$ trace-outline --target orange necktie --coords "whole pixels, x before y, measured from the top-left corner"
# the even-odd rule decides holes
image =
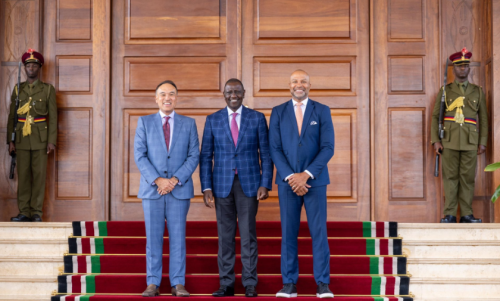
[[[302,110],[301,108],[303,104],[301,103],[297,103],[295,104],[296,108],[295,112],[297,123],[299,135],[299,137],[301,133],[301,129],[303,121],[303,115]]]

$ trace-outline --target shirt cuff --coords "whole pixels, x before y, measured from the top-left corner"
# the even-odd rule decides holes
[[[314,179],[314,176],[307,170],[304,171],[312,178],[310,179]]]
[[[284,179],[285,182],[287,182],[289,178],[293,175],[293,173],[291,174]]]
[[[204,192],[208,190],[211,190],[211,188],[207,188],[202,191]]]

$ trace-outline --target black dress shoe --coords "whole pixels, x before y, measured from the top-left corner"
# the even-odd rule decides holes
[[[234,296],[234,287],[233,287],[222,285],[219,289],[212,294],[212,296],[217,297]]]
[[[461,223],[482,223],[482,219],[478,218],[475,218],[472,214],[470,215],[469,215],[461,217],[460,222]]]
[[[37,214],[35,214],[31,217],[31,221],[34,222],[42,222],[42,218]]]
[[[446,215],[445,217],[441,219],[440,223],[457,223],[457,220],[455,216],[450,215]]]
[[[245,297],[256,297],[258,296],[255,286],[251,285],[245,287],[246,291],[245,292]]]
[[[20,214],[17,215],[19,216],[13,217],[12,216],[11,221],[16,222],[31,222],[31,219],[28,217],[24,215]]]

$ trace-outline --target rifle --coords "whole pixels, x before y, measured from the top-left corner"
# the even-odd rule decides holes
[[[438,136],[441,141],[444,137],[444,124],[443,120],[444,118],[445,104],[446,96],[446,92],[445,88],[447,83],[447,78],[449,59],[446,60],[444,79],[443,89],[442,94],[440,106],[438,125]],[[439,155],[441,154],[436,154],[435,165],[435,171],[434,173],[435,177],[439,177]]]
[[[15,102],[14,119],[13,126],[13,130],[11,138],[11,142],[15,143],[16,137],[16,131],[18,120],[18,115],[17,113],[19,106],[20,82],[21,78],[21,62],[19,62],[18,67],[18,76],[17,87],[16,85],[17,90]],[[14,179],[14,175],[16,163],[16,155],[15,151],[14,151],[10,153],[11,159],[11,165],[10,170],[9,179]]]

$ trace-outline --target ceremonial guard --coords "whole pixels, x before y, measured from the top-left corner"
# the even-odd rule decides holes
[[[12,94],[8,123],[7,142],[9,146],[9,153],[15,153],[17,157],[18,189],[17,198],[19,210],[19,214],[10,220],[17,222],[41,222],[43,204],[45,192],[47,157],[55,148],[57,136],[57,113],[55,89],[52,85],[42,82],[39,78],[40,70],[44,63],[43,55],[30,48],[21,58],[25,68],[27,80],[19,85],[19,90],[15,87]],[[15,143],[11,141],[13,132],[15,132]],[[19,104],[17,109],[15,100],[19,96]],[[18,125],[14,128],[16,117]]]
[[[446,85],[438,94],[432,116],[431,139],[436,153],[441,153],[442,161],[442,173],[445,196],[444,216],[440,223],[456,223],[457,208],[459,203],[461,215],[460,223],[481,223],[482,220],[474,217],[472,208],[477,160],[477,156],[485,152],[486,148],[488,132],[488,125],[485,96],[481,87],[468,82],[468,77],[470,70],[469,64],[472,53],[463,48],[461,52],[453,53],[450,58],[454,65],[453,70],[456,79],[451,83]],[[444,121],[442,140],[440,137],[438,128],[440,119]],[[443,117],[440,118],[440,105],[442,105]],[[444,103],[440,100],[444,91],[445,95]]]

